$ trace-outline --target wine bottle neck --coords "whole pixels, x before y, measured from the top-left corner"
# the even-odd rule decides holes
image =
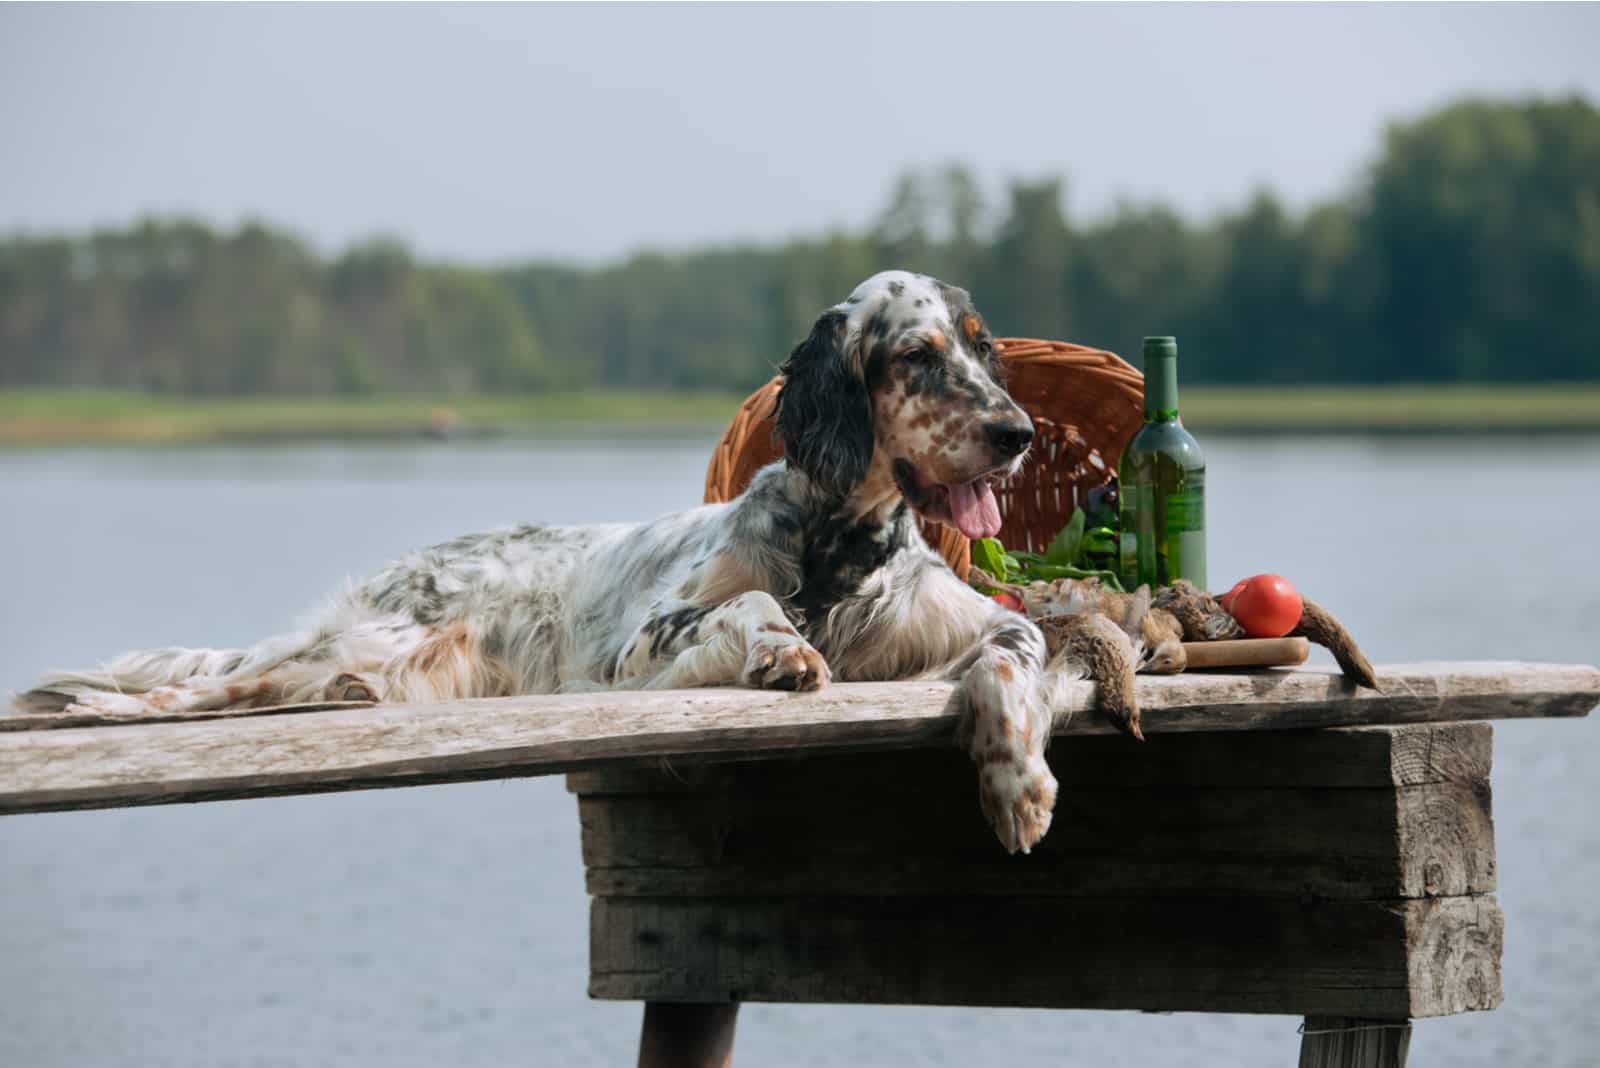
[[[1175,354],[1158,356],[1146,354],[1144,413],[1146,422],[1169,422],[1175,420],[1178,414],[1178,395],[1176,358]]]

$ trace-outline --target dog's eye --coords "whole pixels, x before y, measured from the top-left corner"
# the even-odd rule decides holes
[[[932,350],[925,346],[918,346],[906,350],[903,354],[902,358],[911,363],[925,363],[933,359],[933,355]]]

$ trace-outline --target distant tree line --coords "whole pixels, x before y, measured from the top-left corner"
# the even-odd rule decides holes
[[[1178,334],[1188,380],[1231,383],[1600,380],[1600,111],[1582,98],[1516,101],[1469,100],[1387,130],[1381,154],[1356,190],[1297,215],[1264,191],[1235,212],[1198,224],[1161,205],[1122,204],[1107,217],[1080,223],[1066,215],[1064,180],[1015,181],[997,212],[963,165],[902,176],[869,232],[674,254],[642,253],[615,265],[590,267],[537,263],[493,269],[421,262],[396,241],[368,241],[326,260],[293,236],[258,224],[223,233],[195,221],[155,221],[84,235],[0,239],[0,385],[128,387],[189,394],[528,391],[576,385],[745,388],[765,380],[822,308],[839,300],[862,278],[889,265],[929,272],[972,289],[997,334],[1054,337],[1130,352],[1144,333]]]

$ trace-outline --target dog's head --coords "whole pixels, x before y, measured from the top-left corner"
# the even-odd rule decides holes
[[[950,523],[969,537],[993,536],[1001,526],[991,481],[1015,473],[1033,436],[1032,423],[1006,392],[989,332],[965,291],[922,275],[890,270],[867,279],[843,302],[824,313],[784,366],[786,380],[779,398],[778,429],[788,460],[829,491],[848,497],[876,464],[888,471],[907,502],[921,514]]]

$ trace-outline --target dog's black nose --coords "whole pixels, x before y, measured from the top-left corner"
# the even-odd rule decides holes
[[[1025,420],[1019,423],[1009,423],[994,422],[985,424],[984,428],[990,444],[997,452],[1006,457],[1012,457],[1021,453],[1029,446],[1034,434],[1034,430],[1030,422]]]

